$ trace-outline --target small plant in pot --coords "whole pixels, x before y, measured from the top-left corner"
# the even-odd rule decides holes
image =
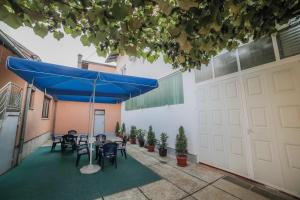
[[[179,132],[176,137],[176,152],[177,164],[178,166],[183,167],[187,166],[187,139],[184,132],[184,128],[182,126],[179,128]]]
[[[120,125],[118,121],[117,121],[116,125],[115,130],[116,137],[118,137],[120,132]]]
[[[147,144],[148,152],[154,152],[155,148],[156,141],[155,134],[152,128],[152,126],[149,126],[149,128],[147,136]]]
[[[140,147],[143,147],[145,143],[145,137],[144,139],[145,135],[145,131],[141,129],[138,129],[137,132],[137,137],[139,144]]]
[[[126,133],[126,128],[125,123],[122,123],[122,127],[120,128],[120,132],[119,137],[122,138],[123,138],[124,135],[125,137]]]
[[[167,156],[167,141],[168,137],[166,133],[161,133],[160,137],[159,146],[159,154],[162,158],[163,157]]]
[[[130,143],[132,144],[136,144],[136,133],[137,131],[135,126],[131,126],[130,133],[129,138],[130,136]]]

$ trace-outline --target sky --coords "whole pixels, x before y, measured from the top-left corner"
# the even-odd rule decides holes
[[[31,28],[25,27],[21,27],[17,29],[14,29],[2,22],[0,22],[0,29],[10,36],[16,40],[28,49],[38,55],[42,60],[42,61],[57,64],[76,67],[77,65],[77,56],[79,53],[83,55],[83,59],[91,61],[96,62],[104,63],[105,58],[97,56],[96,49],[92,46],[88,47],[84,47],[81,43],[79,37],[75,38],[75,39],[68,35],[67,35],[59,41],[54,38],[52,34],[48,34],[44,39],[35,34]]]

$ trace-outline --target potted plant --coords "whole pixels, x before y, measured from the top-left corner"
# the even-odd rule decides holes
[[[147,136],[147,144],[148,152],[154,152],[156,141],[155,134],[152,128],[152,126],[149,126],[149,128]]]
[[[167,156],[167,143],[168,135],[165,133],[161,133],[160,137],[159,148],[159,154],[162,158],[163,157]]]
[[[120,126],[119,122],[117,121],[115,129],[116,138],[117,137],[119,136]]]
[[[135,126],[131,126],[130,133],[129,138],[130,136],[130,143],[132,144],[136,144],[136,131],[137,131]]]
[[[187,139],[184,132],[184,128],[182,126],[179,128],[179,132],[176,137],[176,151],[177,165],[183,167],[187,166]]]
[[[122,138],[123,138],[124,135],[125,137],[126,133],[126,128],[125,123],[122,123],[122,127],[120,129],[120,133],[119,137]]]
[[[145,135],[145,131],[141,129],[138,129],[137,132],[137,137],[139,144],[140,147],[143,147],[145,143],[145,137],[144,139]]]

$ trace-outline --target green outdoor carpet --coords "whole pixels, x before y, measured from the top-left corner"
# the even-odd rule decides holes
[[[79,170],[81,166],[88,164],[87,156],[82,156],[78,169],[75,166],[76,153],[67,152],[62,154],[58,151],[50,153],[50,147],[41,147],[25,159],[19,166],[0,176],[0,200],[16,200],[20,199],[25,200],[36,200],[40,199],[47,200],[61,199],[66,200],[86,199],[88,200],[98,198],[132,188],[147,184],[160,179],[161,177],[128,155],[127,160],[119,154],[118,160],[118,165],[117,170],[109,161],[105,160],[105,164],[104,171],[100,171],[94,174],[88,175],[81,174]]]

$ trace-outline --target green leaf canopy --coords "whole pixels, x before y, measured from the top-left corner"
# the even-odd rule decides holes
[[[51,0],[1,0],[0,5],[0,20],[14,28],[25,26],[31,27],[37,35],[43,37],[52,32],[54,37],[59,40],[66,34],[80,38],[84,46],[95,45],[98,55],[105,56],[111,53],[125,54],[147,59],[152,62],[162,54],[165,61],[171,62],[174,68],[181,67],[185,70],[200,66],[209,62],[210,58],[224,49],[232,50],[242,43],[276,32],[276,27],[286,23],[292,18],[300,15],[300,0],[171,0]]]

